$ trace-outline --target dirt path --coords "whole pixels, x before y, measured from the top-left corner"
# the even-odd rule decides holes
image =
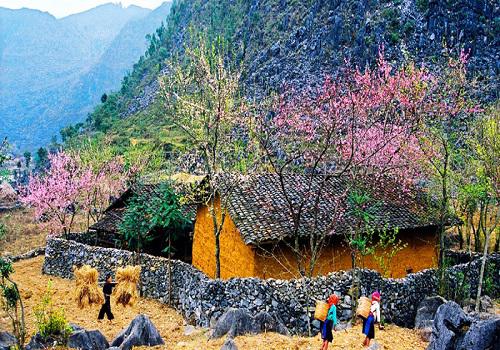
[[[74,281],[40,274],[44,257],[39,257],[14,263],[15,272],[14,279],[19,283],[27,311],[27,323],[30,336],[35,333],[33,308],[40,300],[43,295],[50,280],[52,281],[53,299],[55,305],[64,308],[68,320],[87,329],[99,329],[111,341],[139,312],[148,315],[159,330],[169,349],[220,349],[225,339],[208,340],[205,329],[196,329],[191,335],[185,335],[185,323],[181,316],[174,310],[156,301],[148,299],[142,299],[133,307],[125,308],[112,304],[115,320],[110,326],[106,321],[101,324],[96,321],[98,308],[79,310],[72,298],[72,292]],[[319,337],[310,338],[298,337],[288,337],[270,333],[262,335],[238,337],[234,340],[240,349],[317,349],[321,346]],[[427,345],[414,331],[389,325],[384,331],[377,331],[376,338],[382,349],[407,350],[425,349]],[[352,350],[361,349],[362,337],[359,326],[351,329],[334,333],[334,342],[330,349],[347,349]],[[11,330],[7,319],[2,317],[0,321],[0,329]]]

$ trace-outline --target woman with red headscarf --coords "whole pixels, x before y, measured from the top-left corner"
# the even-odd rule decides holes
[[[325,320],[321,325],[321,335],[323,342],[321,350],[328,350],[328,343],[331,343],[333,340],[333,335],[332,330],[337,325],[336,305],[338,304],[339,298],[336,294],[333,294],[328,297],[327,302],[329,306],[329,310],[327,316]]]
[[[372,301],[371,302],[370,312],[367,318],[363,322],[363,333],[366,337],[363,343],[364,346],[369,346],[370,342],[375,336],[375,329],[374,325],[376,322],[380,322],[380,302],[381,296],[379,292],[375,291],[371,297]]]

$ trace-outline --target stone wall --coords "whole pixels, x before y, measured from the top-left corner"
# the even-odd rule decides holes
[[[281,318],[293,333],[306,333],[309,318],[307,310],[314,306],[314,299],[326,299],[333,291],[342,295],[339,311],[340,320],[350,319],[350,297],[346,294],[351,286],[352,273],[342,271],[311,279],[287,280],[248,278],[234,278],[227,280],[212,280],[190,265],[179,261],[171,260],[171,289],[169,276],[168,259],[141,254],[138,258],[131,252],[117,249],[96,247],[62,239],[50,239],[47,243],[45,261],[43,269],[44,273],[55,275],[66,278],[73,278],[72,265],[89,264],[99,269],[101,279],[107,273],[113,273],[117,267],[137,263],[139,257],[142,267],[141,276],[141,291],[143,296],[159,300],[167,304],[171,298],[171,303],[190,323],[207,327],[229,307],[246,307],[253,313],[267,311]],[[376,290],[381,290],[383,314],[386,321],[409,327],[413,326],[417,306],[426,296],[435,295],[437,291],[437,279],[435,270],[429,269],[398,279],[383,279],[378,272],[367,270],[359,270],[362,282],[362,294],[367,295]],[[481,260],[477,259],[470,263],[454,266],[449,269],[449,275],[452,282],[459,272],[467,271],[470,277],[471,290],[477,289],[477,278]],[[494,254],[488,262],[495,265],[496,274],[494,283],[499,284],[500,254]]]

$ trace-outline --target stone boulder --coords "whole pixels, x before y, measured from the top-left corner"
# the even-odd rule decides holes
[[[273,316],[267,312],[260,312],[254,317],[253,322],[254,326],[253,333],[257,333],[274,332],[284,335],[289,335],[289,331],[282,321],[278,318]]]
[[[442,304],[446,303],[446,300],[440,296],[431,296],[433,297],[428,297],[423,300],[418,306],[416,315],[415,320],[415,328],[420,329],[433,326],[433,321],[435,317],[436,313],[438,309]]]
[[[427,350],[455,350],[457,345],[464,336],[472,322],[471,318],[469,318],[458,304],[452,301],[450,301],[438,307],[434,320],[432,331],[431,341]]]
[[[240,335],[249,334],[247,333],[256,334],[267,332],[276,332],[285,335],[289,335],[289,331],[280,319],[266,312],[260,312],[253,318],[248,310],[249,309],[239,309],[231,308],[221,316],[217,321],[212,333],[212,338],[219,338],[227,334],[231,338]]]
[[[17,341],[14,335],[4,331],[0,331],[0,350],[9,350],[17,344]]]
[[[500,317],[487,320],[477,321],[473,323],[463,338],[463,339],[458,342],[457,347],[458,350],[467,350],[471,349],[478,350],[482,350],[495,349],[495,346],[500,346]]]
[[[239,309],[231,308],[221,316],[217,321],[212,333],[212,338],[219,338],[227,334],[229,337],[233,337],[244,334],[252,332],[253,328],[253,318],[247,309]]]
[[[414,323],[415,323],[415,328],[419,330],[419,334],[423,340],[428,342],[431,340],[433,323],[437,309],[443,304],[446,303],[446,300],[440,296],[434,296],[430,297],[426,297],[418,306],[416,315]]]
[[[30,342],[26,345],[25,349],[28,350],[44,350],[48,348],[65,345],[60,342],[59,343],[57,339],[50,337],[44,338],[38,333],[36,333],[30,340]]]
[[[70,337],[68,341],[68,347],[81,350],[104,350],[109,347],[109,343],[101,332],[97,330],[85,331],[87,330],[80,330],[73,333]]]
[[[221,350],[238,350],[238,348],[236,344],[233,339],[228,337],[221,348]]]
[[[136,317],[126,329],[122,330],[118,336],[111,342],[111,347],[115,347],[121,350],[129,350],[136,346],[150,346],[163,345],[164,342],[155,326],[151,321],[148,316],[141,314]]]
[[[490,297],[486,295],[480,297],[480,305],[478,317],[482,314],[489,314],[487,313],[493,314],[495,313],[494,306],[494,304]],[[472,313],[476,314],[475,308],[476,300],[474,299],[470,299],[466,305],[463,308],[466,313]]]

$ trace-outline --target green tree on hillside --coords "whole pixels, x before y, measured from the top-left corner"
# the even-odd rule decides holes
[[[35,167],[37,171],[42,171],[47,168],[49,164],[48,153],[47,149],[43,147],[41,147],[37,150],[35,158]]]
[[[13,331],[20,349],[24,348],[26,333],[24,307],[17,283],[13,281],[11,276],[14,271],[12,264],[8,261],[0,257],[0,284],[1,302],[0,304],[3,310],[12,323]]]
[[[215,239],[215,277],[220,279],[220,236],[226,215],[226,210],[233,186],[232,181],[238,181],[237,177],[224,177],[224,187],[220,177],[229,172],[247,172],[251,169],[253,161],[251,155],[257,153],[252,151],[252,144],[244,141],[246,132],[243,120],[248,113],[239,90],[240,68],[226,58],[229,54],[226,43],[220,38],[207,45],[205,38],[201,37],[190,47],[186,47],[186,60],[182,62],[169,61],[170,73],[160,81],[161,91],[164,100],[167,116],[185,135],[194,148],[203,165],[208,181],[208,193],[206,193],[206,204],[209,209],[213,224],[213,232]]]

